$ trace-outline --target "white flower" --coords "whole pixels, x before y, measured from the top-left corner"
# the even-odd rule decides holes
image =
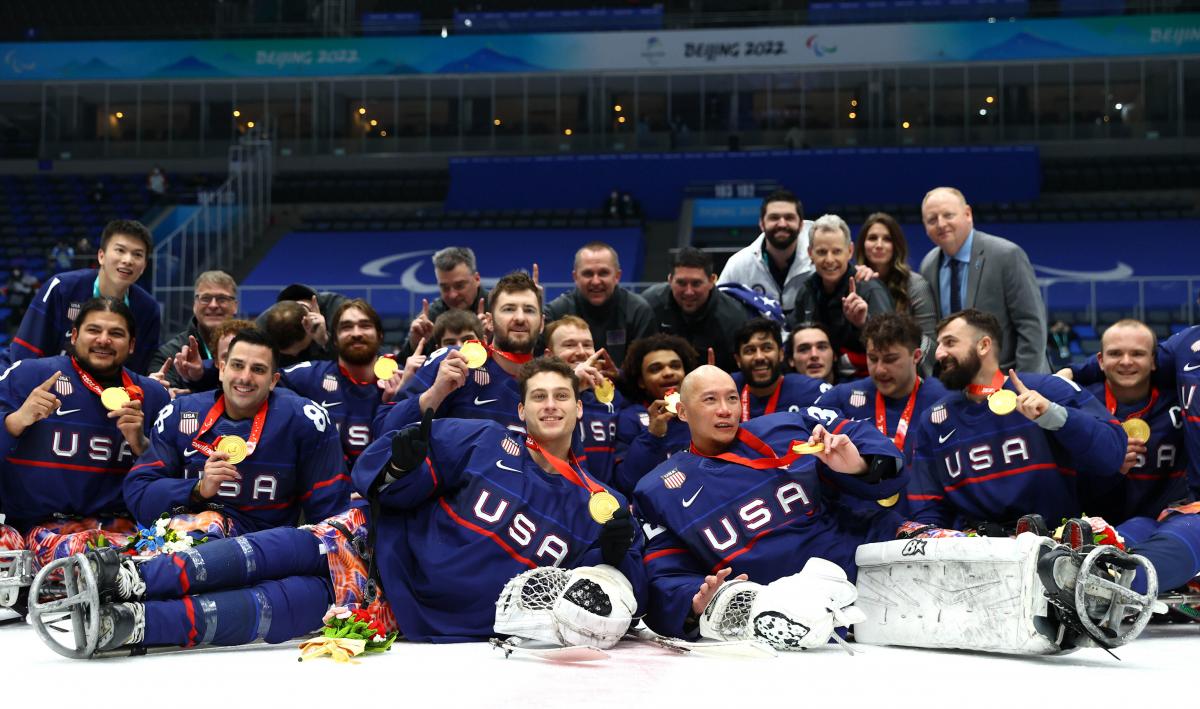
[[[166,518],[160,518],[155,523],[154,530],[155,528],[155,536],[165,536],[170,524],[170,519]]]
[[[163,551],[167,553],[172,553],[186,550],[192,546],[193,541],[192,537],[184,535],[179,540],[167,542],[162,546]]]

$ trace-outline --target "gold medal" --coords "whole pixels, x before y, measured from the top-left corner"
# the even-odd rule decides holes
[[[459,351],[466,359],[467,367],[474,369],[482,367],[487,362],[488,356],[488,352],[478,340],[471,340],[466,342],[461,346]]]
[[[613,515],[620,507],[620,503],[611,493],[602,490],[593,493],[589,499],[588,506],[588,510],[591,517],[599,524],[603,524],[612,519]]]
[[[393,377],[399,368],[399,364],[395,359],[388,357],[379,357],[374,364],[373,371],[377,378],[384,381],[389,380]]]
[[[824,444],[817,442],[814,443],[797,443],[792,448],[792,452],[801,455],[811,454],[821,452],[825,450]]]
[[[131,401],[131,399],[127,391],[121,387],[110,387],[105,389],[101,393],[101,402],[104,407],[110,411],[115,411],[123,407]]]
[[[605,404],[609,404],[613,402],[615,394],[615,387],[612,381],[606,378],[602,378],[600,382],[594,386],[593,391],[598,402]]]
[[[1126,432],[1129,439],[1137,439],[1145,442],[1149,439],[1151,432],[1150,426],[1144,420],[1137,418],[1132,418],[1122,422],[1122,427]]]
[[[1010,390],[1000,389],[989,396],[987,400],[988,404],[990,410],[997,415],[1004,416],[1012,413],[1016,409],[1017,403],[1017,394]]]
[[[223,436],[218,443],[217,451],[225,453],[229,456],[229,462],[235,465],[245,460],[248,453],[248,447],[246,441],[238,436]]]
[[[887,498],[877,500],[877,502],[880,506],[890,508],[897,504],[899,500],[899,493]]]
[[[666,410],[673,415],[679,414],[677,408],[680,401],[680,394],[675,389],[670,389],[663,398],[666,404]]]

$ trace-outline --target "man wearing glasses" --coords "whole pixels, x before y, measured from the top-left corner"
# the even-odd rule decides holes
[[[221,270],[202,272],[196,279],[194,288],[193,317],[187,327],[160,346],[151,359],[149,366],[151,373],[162,371],[167,360],[173,360],[176,354],[183,353],[186,360],[193,349],[198,352],[200,360],[214,359],[216,350],[215,331],[221,323],[235,315],[238,309],[237,284],[230,275]],[[174,368],[168,366],[164,373],[171,388],[188,388],[188,384]]]

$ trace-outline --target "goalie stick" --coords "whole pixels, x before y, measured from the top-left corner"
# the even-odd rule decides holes
[[[504,652],[505,659],[513,656],[534,658],[552,662],[573,663],[597,661],[610,659],[610,654],[596,647],[584,646],[541,648],[523,647],[519,639],[506,639],[492,638],[488,641],[491,646]]]
[[[744,657],[748,658],[777,657],[777,652],[765,643],[753,640],[719,641],[709,640],[696,642],[662,636],[642,624],[630,631],[626,637],[641,642],[652,644],[679,654],[693,654],[697,656],[720,657]]]

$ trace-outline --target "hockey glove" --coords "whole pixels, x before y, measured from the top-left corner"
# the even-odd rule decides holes
[[[426,457],[428,452],[430,432],[433,415],[433,409],[426,409],[419,426],[412,426],[402,429],[392,440],[392,454],[388,467],[389,477],[398,478],[418,468]]]
[[[599,543],[604,563],[616,567],[625,556],[631,547],[636,529],[628,510],[623,507],[614,512],[613,517],[603,525],[599,537]]]

